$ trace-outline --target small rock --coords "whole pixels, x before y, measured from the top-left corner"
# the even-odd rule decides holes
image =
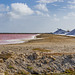
[[[55,61],[56,59],[52,56],[50,56],[51,59]]]
[[[6,75],[4,73],[0,73],[0,75]]]
[[[36,52],[37,55],[40,56],[40,52]]]
[[[14,52],[10,50],[8,51],[2,51],[1,54],[14,54]]]
[[[37,63],[36,65],[39,67],[43,66],[42,65],[42,63]]]
[[[33,69],[33,71],[31,73],[35,75],[38,75],[39,74],[37,70],[38,69]]]
[[[13,55],[11,54],[15,53],[11,51],[2,51],[0,55],[0,58],[3,59],[7,59]]]
[[[44,64],[48,64],[50,61],[50,59],[46,59],[48,58],[44,59]]]
[[[70,59],[74,58],[73,57],[73,55],[68,55],[67,57]]]
[[[43,56],[42,55],[42,59],[45,59],[47,57]]]
[[[23,69],[22,69],[20,70],[19,70],[18,74],[27,75],[31,75],[29,72]]]
[[[0,59],[0,63],[3,63],[3,59]]]
[[[39,56],[35,53],[33,53],[33,58],[36,59],[37,59],[37,56]]]
[[[31,60],[33,60],[37,59],[38,55],[36,53],[32,53],[34,54],[28,56],[28,58]]]

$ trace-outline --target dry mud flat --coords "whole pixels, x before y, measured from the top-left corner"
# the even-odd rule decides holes
[[[46,34],[40,34],[42,35],[38,35],[37,38],[41,38],[43,39],[39,39],[31,40],[27,42],[22,44],[6,45],[0,45],[0,72],[6,75],[33,75],[31,74],[40,75],[38,74],[45,75],[75,75],[75,37],[65,36],[60,35]]]

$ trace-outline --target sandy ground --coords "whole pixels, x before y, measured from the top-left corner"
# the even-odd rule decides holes
[[[48,53],[65,53],[63,54],[70,53],[75,54],[75,37],[60,35],[46,34],[40,34],[42,35],[38,35],[37,38],[41,38],[43,39],[30,40],[29,42],[21,43],[23,44],[18,44],[4,45],[0,45],[0,52],[3,51],[10,50],[14,51],[18,53],[22,53],[27,52],[29,53],[32,52],[34,48],[38,48],[47,49],[51,51]]]

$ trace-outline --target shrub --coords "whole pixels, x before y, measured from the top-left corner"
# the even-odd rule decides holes
[[[31,66],[27,66],[27,69],[32,70],[33,68]]]

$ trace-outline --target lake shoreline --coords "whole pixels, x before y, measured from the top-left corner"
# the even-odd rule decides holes
[[[0,40],[0,42],[4,42],[2,43],[0,43],[0,45],[5,44],[15,44],[22,43],[26,42],[30,40],[36,39],[36,36],[40,34],[36,34],[34,35],[33,35],[29,38],[16,39],[3,40]],[[4,37],[3,36],[3,38],[4,38]]]

